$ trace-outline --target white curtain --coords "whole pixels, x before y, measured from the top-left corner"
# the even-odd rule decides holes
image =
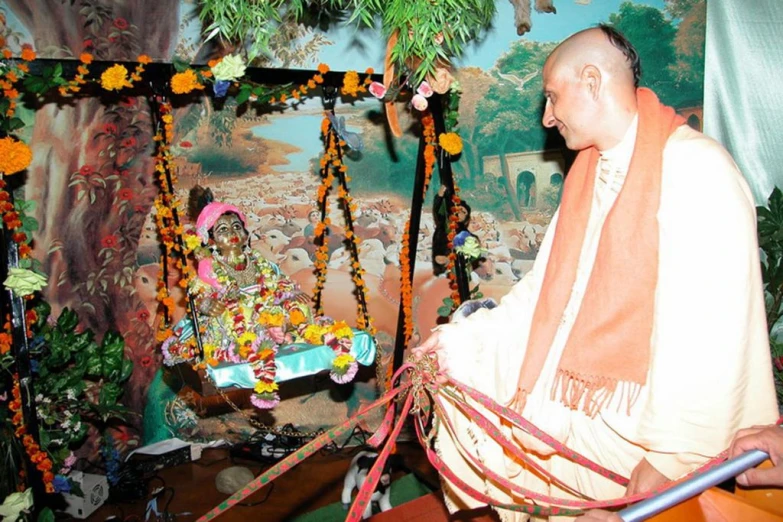
[[[757,204],[765,204],[772,189],[777,186],[783,190],[783,0],[707,0],[707,14],[705,64],[704,132],[719,141],[729,150],[750,184]]]

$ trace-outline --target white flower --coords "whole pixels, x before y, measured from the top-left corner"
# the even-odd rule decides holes
[[[246,65],[240,55],[227,55],[217,64],[211,68],[213,74],[216,81],[230,81],[235,80],[243,76],[246,70]]]
[[[415,94],[411,100],[411,102],[414,108],[420,111],[426,110],[428,106],[428,102],[426,98],[420,94]]]

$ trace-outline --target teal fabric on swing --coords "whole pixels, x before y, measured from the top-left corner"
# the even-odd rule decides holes
[[[275,357],[275,361],[277,368],[275,379],[278,383],[305,376],[312,375],[331,368],[334,357],[334,352],[329,346],[298,343],[281,347]],[[249,364],[245,363],[236,364],[228,363],[222,363],[214,367],[207,366],[207,372],[217,387],[237,386],[243,388],[253,388],[257,381]],[[372,336],[363,331],[354,329],[353,343],[350,353],[360,365],[367,366],[372,365],[375,360],[376,346]]]

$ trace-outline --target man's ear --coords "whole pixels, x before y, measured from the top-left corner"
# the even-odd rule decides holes
[[[590,95],[594,100],[598,99],[600,92],[602,80],[601,72],[598,67],[591,65],[586,65],[582,70],[580,78],[583,83],[587,88]]]

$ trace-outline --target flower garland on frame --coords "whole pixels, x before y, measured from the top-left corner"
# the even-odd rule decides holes
[[[9,404],[9,410],[13,413],[12,422],[15,427],[15,436],[21,440],[30,460],[42,474],[43,481],[46,493],[55,493],[55,489],[53,484],[55,476],[52,471],[53,465],[52,461],[48,454],[36,443],[32,435],[27,433],[23,418],[22,409],[21,390],[18,375],[14,374],[13,378],[12,399]]]
[[[174,316],[175,303],[168,288],[168,282],[165,277],[167,273],[166,266],[173,266],[181,275],[178,285],[183,288],[187,288],[194,275],[185,258],[187,247],[182,240],[184,230],[176,211],[182,206],[173,189],[177,182],[171,149],[173,138],[173,117],[171,103],[161,99],[159,107],[162,124],[158,128],[153,140],[157,145],[155,160],[155,168],[161,190],[154,202],[156,226],[167,256],[161,260],[160,278],[157,284],[157,300],[161,303],[163,316],[156,337],[159,342],[165,341],[173,334],[168,320]]]
[[[411,218],[410,215],[405,225],[399,257],[401,280],[400,296],[403,307],[404,333],[404,339],[403,346],[407,346],[413,334],[413,319],[412,302],[413,298],[412,287],[412,272],[410,264],[411,253],[410,248],[410,228]],[[423,195],[427,192],[432,176],[436,159],[435,152],[436,134],[433,115],[426,113],[421,116],[423,137],[425,142],[424,153],[424,178]],[[390,365],[387,377],[387,389],[391,379],[392,369]]]

